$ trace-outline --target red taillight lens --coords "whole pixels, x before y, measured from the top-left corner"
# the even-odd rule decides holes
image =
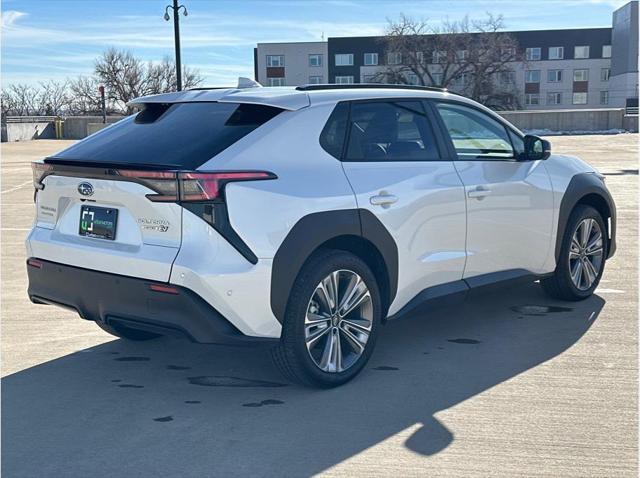
[[[146,197],[152,201],[159,202],[176,202],[178,199],[178,191],[177,172],[173,171],[149,171],[127,170],[118,170],[117,174],[121,176],[134,179],[157,192],[154,194],[148,194]]]
[[[33,184],[35,189],[40,190],[44,188],[44,185],[42,184],[42,180],[46,174],[53,170],[53,166],[45,163],[41,161],[36,161],[31,163],[33,176]]]
[[[28,259],[27,262],[28,265],[36,268],[40,269],[43,267],[43,263],[42,262],[35,259]]]
[[[160,284],[149,284],[149,290],[156,292],[165,293],[174,295],[178,295],[180,290],[176,287]]]
[[[193,202],[210,201],[221,199],[225,185],[230,182],[275,179],[275,175],[271,173],[262,171],[246,171],[242,172],[182,172],[178,174],[180,186],[180,202]]]

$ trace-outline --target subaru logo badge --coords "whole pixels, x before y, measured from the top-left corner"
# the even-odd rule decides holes
[[[87,182],[83,182],[78,185],[78,191],[81,195],[86,196],[92,196],[94,192],[93,186],[89,183]]]

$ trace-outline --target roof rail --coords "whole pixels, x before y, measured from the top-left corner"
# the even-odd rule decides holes
[[[296,90],[303,91],[331,90],[336,89],[361,89],[365,88],[384,89],[396,89],[417,90],[428,91],[447,92],[447,89],[438,87],[398,84],[368,83],[360,83],[356,84],[307,84],[296,87]]]

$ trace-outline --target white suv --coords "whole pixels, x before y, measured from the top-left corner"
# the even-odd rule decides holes
[[[464,297],[470,289],[516,279],[539,280],[552,297],[575,301],[591,296],[615,247],[615,206],[600,174],[577,158],[550,154],[549,142],[523,134],[491,110],[461,96],[437,89],[383,85],[311,85],[294,88],[203,89],[139,98],[132,103],[141,111],[34,165],[37,218],[27,240],[30,300],[69,307],[114,335],[136,341],[175,333],[200,343],[256,342],[272,344],[274,361],[287,377],[307,385],[329,387],[344,383],[361,371],[371,354],[383,322],[430,307],[443,296]]]

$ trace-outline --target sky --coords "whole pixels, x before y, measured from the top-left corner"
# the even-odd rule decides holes
[[[521,30],[594,27],[610,27],[612,11],[628,0],[412,0],[182,0],[188,10],[188,17],[180,16],[183,65],[199,69],[206,86],[227,86],[236,84],[238,76],[253,77],[253,49],[257,42],[320,41],[323,37],[382,35],[390,19],[397,19],[401,13],[436,24],[446,19],[481,18],[488,12],[504,16],[506,30]],[[36,84],[41,81],[58,80],[91,74],[95,58],[109,47],[128,49],[143,60],[158,61],[165,56],[174,57],[173,22],[163,20],[164,8],[171,0],[1,0],[1,84],[20,83]]]

